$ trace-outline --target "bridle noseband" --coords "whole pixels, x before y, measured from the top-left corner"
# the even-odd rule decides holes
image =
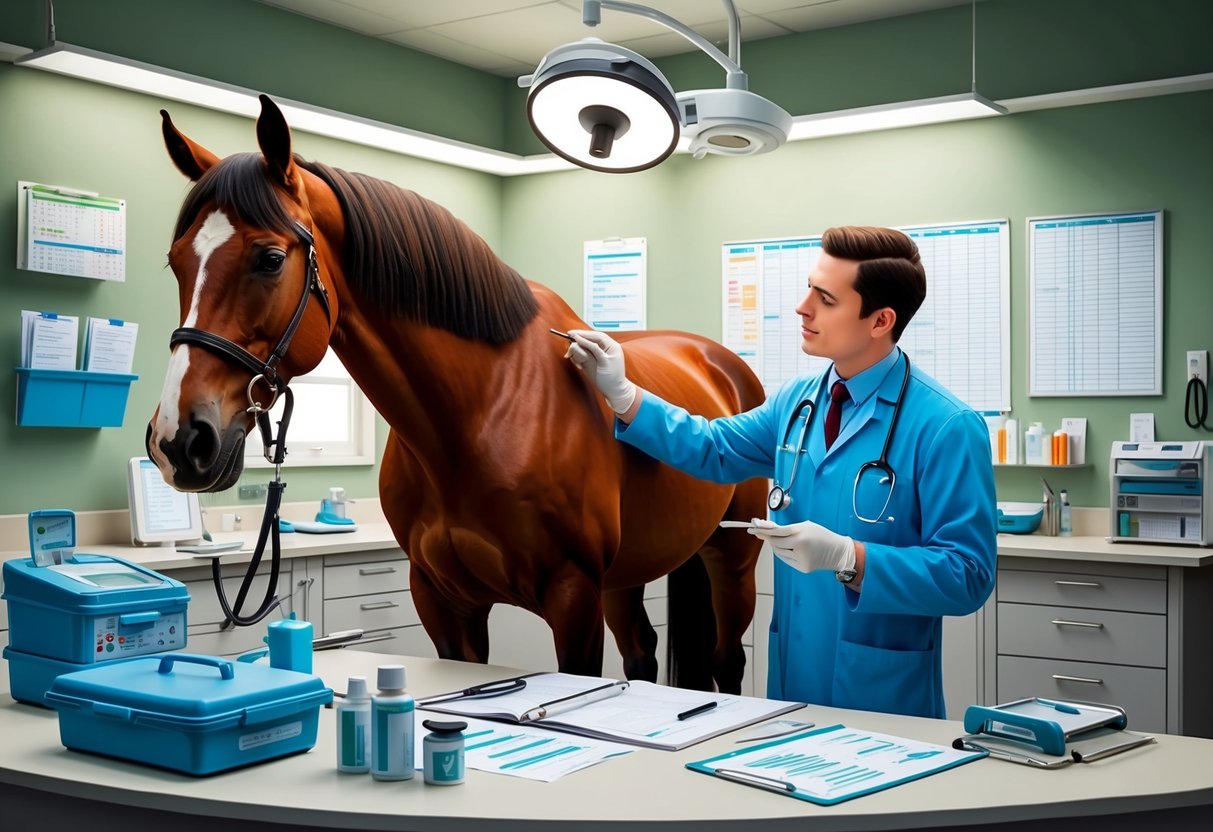
[[[331,327],[331,313],[327,290],[320,279],[313,235],[303,224],[295,221],[295,230],[301,241],[308,246],[305,286],[293,316],[269,357],[263,361],[244,348],[229,339],[211,332],[193,327],[179,327],[170,335],[170,349],[182,343],[200,346],[222,357],[230,359],[248,369],[253,375],[246,390],[249,406],[246,411],[256,418],[262,436],[266,460],[279,466],[285,458],[285,436],[294,400],[287,385],[281,382],[278,369],[302,320],[311,295],[316,294]],[[277,441],[273,439],[268,416],[280,393],[285,393],[287,399]],[[269,403],[264,405],[254,398],[254,388],[259,381],[264,381],[271,395]]]
[[[242,626],[254,624],[265,618],[281,602],[277,595],[277,584],[281,561],[279,511],[285,484],[281,480],[281,466],[287,454],[285,440],[293,407],[293,393],[278,374],[278,369],[302,320],[311,296],[316,294],[331,328],[332,318],[327,290],[320,279],[313,233],[296,220],[295,232],[308,248],[304,288],[292,318],[269,357],[263,361],[228,338],[194,327],[179,327],[170,335],[170,349],[179,344],[197,345],[246,367],[253,375],[246,389],[248,404],[246,412],[254,416],[261,434],[265,459],[275,466],[274,480],[269,483],[264,515],[256,547],[233,606],[227,601],[218,557],[212,559],[212,577],[220,605],[226,617],[223,628],[230,622]],[[240,611],[262,559],[267,537],[272,535],[271,571],[265,597],[257,611],[248,616],[241,616]],[[273,434],[268,413],[281,393],[285,398],[277,438]],[[259,381],[264,381],[270,392],[270,402],[264,405],[254,397],[254,389]]]

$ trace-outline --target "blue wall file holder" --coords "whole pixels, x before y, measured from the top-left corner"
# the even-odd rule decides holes
[[[67,370],[17,368],[18,379],[16,421],[17,426],[72,427],[88,428],[97,427],[118,427],[122,425],[131,383],[139,377],[133,374],[117,374]]]

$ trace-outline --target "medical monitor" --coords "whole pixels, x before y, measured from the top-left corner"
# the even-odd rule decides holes
[[[197,493],[177,491],[166,483],[156,465],[146,457],[131,458],[128,464],[128,493],[133,543],[141,545],[154,544],[171,545],[175,543],[200,540],[203,533],[200,504]]]

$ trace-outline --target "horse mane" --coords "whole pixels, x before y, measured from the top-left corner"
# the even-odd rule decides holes
[[[342,256],[346,279],[353,290],[371,304],[414,321],[442,328],[464,338],[499,344],[515,339],[538,311],[537,300],[521,276],[496,256],[485,241],[445,208],[409,190],[363,174],[348,172],[295,156],[295,164],[319,177],[337,195],[346,223],[346,244]],[[269,178],[260,152],[230,155],[206,171],[187,195],[175,226],[174,239],[181,238],[209,202],[232,211],[246,224],[293,235],[294,223]]]

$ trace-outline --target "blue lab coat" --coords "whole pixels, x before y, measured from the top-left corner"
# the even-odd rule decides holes
[[[771,477],[791,491],[791,505],[770,515],[780,525],[810,520],[866,545],[866,566],[860,593],[843,586],[829,570],[804,574],[775,558],[774,610],[769,632],[768,697],[848,708],[943,718],[945,711],[941,661],[942,615],[967,616],[982,606],[994,587],[996,564],[996,504],[988,431],[981,417],[913,364],[888,460],[897,477],[885,523],[869,524],[856,519],[852,507],[853,484],[861,463],[879,459],[906,367],[897,347],[886,358],[846,382],[853,401],[844,405],[841,432],[827,452],[823,434],[832,377],[806,376],[793,379],[757,408],[736,416],[711,420],[694,416],[647,391],[631,425],[616,421],[616,437],[695,477],[720,482],[739,482],[752,477]],[[817,403],[795,482],[787,486],[794,451],[777,451],[798,403],[807,398]],[[874,495],[866,478],[857,496],[861,515],[876,516],[884,495]],[[796,448],[805,418],[802,411],[787,440]]]

